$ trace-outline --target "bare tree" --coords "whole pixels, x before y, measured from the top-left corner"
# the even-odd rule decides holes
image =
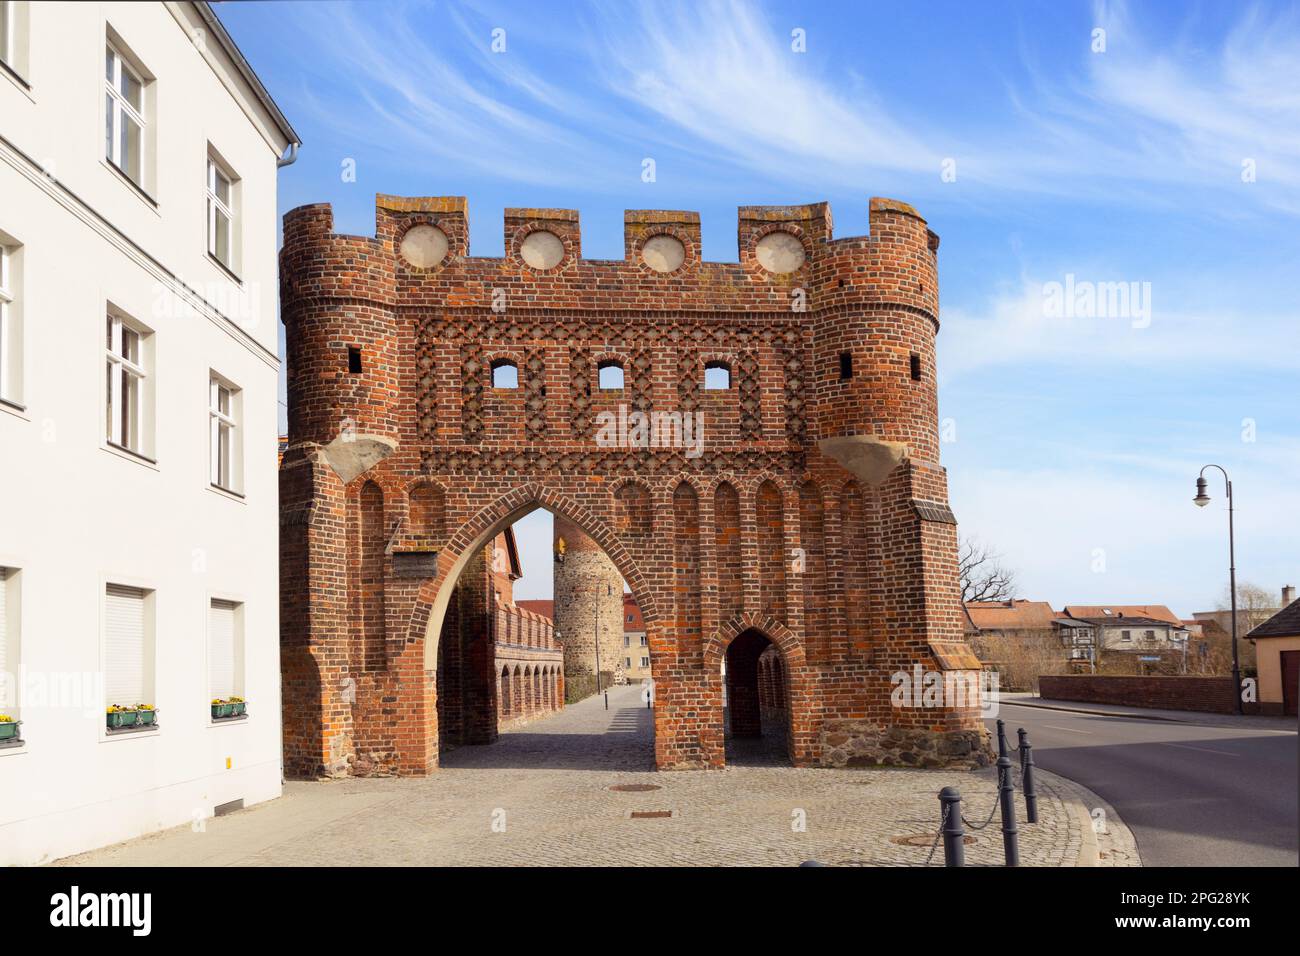
[[[1280,596],[1250,582],[1240,582],[1237,588],[1238,627],[1242,637],[1277,613],[1280,603]],[[1226,587],[1219,602],[1219,610],[1229,610],[1231,605],[1231,597]]]
[[[959,541],[958,563],[963,602],[986,601],[1004,601],[1013,599],[1016,587],[1016,572],[1003,564],[1001,555],[982,543],[978,539],[962,537]]]

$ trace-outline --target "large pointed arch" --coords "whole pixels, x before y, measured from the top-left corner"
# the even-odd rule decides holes
[[[456,582],[471,559],[503,530],[538,508],[544,508],[573,522],[605,552],[629,586],[646,622],[652,660],[657,654],[657,628],[651,626],[661,620],[652,590],[628,549],[606,523],[572,499],[541,483],[529,482],[487,504],[461,525],[438,555],[436,576],[421,585],[407,633],[407,643],[422,645],[425,671],[436,670],[438,640]]]

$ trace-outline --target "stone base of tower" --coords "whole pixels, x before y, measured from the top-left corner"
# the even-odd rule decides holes
[[[869,721],[833,720],[826,723],[820,736],[820,765],[824,767],[893,767],[975,769],[991,765],[995,757],[983,730],[959,730],[951,731],[882,726]]]

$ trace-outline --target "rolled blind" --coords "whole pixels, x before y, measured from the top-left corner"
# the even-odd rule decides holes
[[[0,674],[7,672],[8,662],[7,605],[6,601],[7,593],[7,583],[8,569],[0,567]]]
[[[225,699],[235,694],[235,603],[213,600],[210,605],[209,628],[209,699]]]
[[[105,625],[106,635],[105,678],[106,702],[110,705],[132,706],[139,703],[155,703],[144,699],[145,631],[143,590],[108,584],[105,599]]]

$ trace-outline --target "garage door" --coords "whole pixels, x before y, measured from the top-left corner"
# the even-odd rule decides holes
[[[1283,691],[1284,713],[1288,715],[1297,715],[1297,705],[1300,698],[1300,651],[1283,651],[1281,655],[1281,667],[1283,679]]]

